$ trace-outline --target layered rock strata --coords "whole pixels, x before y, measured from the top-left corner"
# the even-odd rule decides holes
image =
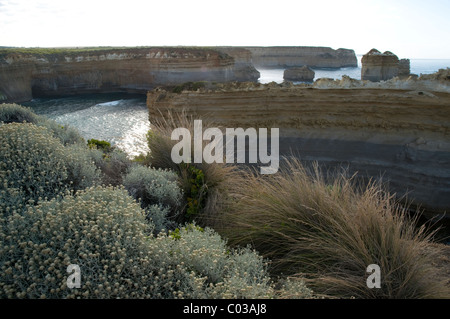
[[[306,47],[302,46],[292,47],[280,47],[246,47],[252,54],[252,61],[256,68],[285,68],[296,67],[306,65],[313,68],[332,68],[357,67],[358,65],[357,59],[354,50],[341,48],[336,50],[328,47]]]
[[[234,59],[234,76],[236,81],[249,81],[249,79],[256,81],[260,76],[260,72],[256,70],[253,64],[252,57],[252,53],[248,50],[244,48],[240,47],[216,47],[217,50],[226,54],[230,56]]]
[[[39,51],[35,50],[17,50],[9,49],[0,51],[0,91],[3,101],[10,102],[17,102],[29,100],[36,96],[67,95],[85,93],[121,92],[143,93],[159,85],[174,85],[191,81],[213,81],[217,82],[236,81],[256,81],[259,77],[259,73],[251,64],[241,59],[236,64],[234,58],[221,51],[205,48],[161,47],[155,48],[131,48],[109,49],[83,50],[55,49]]]
[[[189,114],[195,114],[196,118],[206,117],[212,119],[219,127],[244,128],[269,128],[278,127],[280,131],[280,154],[288,155],[294,153],[306,162],[317,161],[329,168],[348,167],[351,173],[357,172],[360,177],[379,179],[389,182],[390,191],[396,193],[400,197],[407,194],[408,198],[434,214],[440,214],[450,210],[450,92],[428,92],[387,88],[337,88],[317,89],[312,85],[272,84],[264,85],[249,83],[223,85],[213,89],[199,90],[195,92],[185,91],[180,94],[171,93],[160,89],[149,92],[147,98],[150,123],[169,111],[176,112],[184,110]]]
[[[372,49],[366,54],[362,57],[361,62],[362,66],[361,71],[361,79],[375,82],[388,80],[398,76],[401,77],[408,77],[410,74],[410,63],[409,59],[399,59],[396,55],[389,51],[382,53],[376,49]]]
[[[410,60],[408,59],[400,59],[399,61],[398,72],[398,76],[403,78],[406,77],[410,76]]]
[[[303,67],[291,68],[285,70],[283,75],[283,79],[289,81],[296,81],[313,82],[315,76],[315,72],[310,68],[306,66],[301,66]]]

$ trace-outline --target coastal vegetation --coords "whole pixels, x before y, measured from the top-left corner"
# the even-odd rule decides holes
[[[286,159],[277,175],[263,175],[251,168],[227,164],[176,164],[171,159],[171,132],[174,127],[193,129],[193,120],[183,113],[153,123],[148,135],[149,153],[133,160],[104,141],[86,141],[73,129],[37,115],[27,108],[14,104],[1,104],[0,109],[0,264],[0,298],[450,298],[449,288],[445,281],[439,280],[434,262],[442,250],[433,241],[433,232],[424,226],[418,227],[416,218],[411,218],[382,185],[374,183],[362,184],[353,176],[347,176],[346,172],[323,172],[319,166],[307,167],[297,159]],[[79,289],[67,288],[68,265],[80,265],[83,281]],[[377,263],[381,270],[381,288],[368,288],[366,266]],[[213,122],[203,119],[204,126],[214,126]]]

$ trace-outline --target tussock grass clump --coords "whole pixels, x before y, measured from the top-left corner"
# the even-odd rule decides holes
[[[191,143],[191,163],[182,163],[178,164],[174,163],[171,157],[172,148],[178,141],[171,140],[171,135],[174,129],[179,128],[186,128],[191,132],[191,136],[194,136],[194,120],[201,118],[192,115],[188,115],[184,111],[173,114],[169,111],[161,117],[153,121],[151,128],[147,136],[150,151],[147,158],[152,167],[171,170],[180,176],[180,184],[185,196],[186,207],[185,222],[190,222],[195,221],[203,226],[215,227],[215,223],[219,220],[218,215],[229,205],[230,195],[234,185],[238,184],[241,177],[236,167],[230,164],[214,163],[194,163],[194,157],[193,143]],[[203,130],[209,127],[214,127],[214,123],[208,119],[202,119]]]
[[[408,217],[405,208],[400,207],[380,185],[373,183],[363,187],[356,184],[354,179],[339,175],[329,182],[317,166],[310,172],[297,159],[287,160],[287,164],[278,174],[264,176],[248,173],[236,193],[236,206],[224,216],[228,226],[218,231],[235,244],[251,243],[262,255],[271,259],[273,263],[273,272],[288,275],[301,274],[309,279],[308,284],[315,292],[342,297],[371,298],[432,298],[449,296],[444,284],[436,280],[432,262],[439,252],[431,244],[432,234],[427,232],[424,227],[417,228],[415,220]],[[381,270],[381,289],[369,289],[366,284],[367,276],[366,269],[369,264],[378,264]]]

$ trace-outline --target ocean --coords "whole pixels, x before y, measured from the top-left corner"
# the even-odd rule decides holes
[[[428,74],[436,72],[440,69],[450,67],[450,59],[410,59],[410,72],[417,75],[424,74]],[[361,61],[362,55],[357,55],[358,67],[353,67],[337,69],[313,69],[315,72],[315,76],[314,80],[321,78],[326,78],[341,79],[343,75],[347,75],[352,78],[360,80],[361,78]],[[259,69],[261,75],[259,81],[262,83],[268,83],[274,81],[279,83],[283,82],[283,77],[284,69]]]
[[[111,94],[91,94],[58,98],[37,98],[21,104],[30,107],[36,114],[43,115],[54,120],[62,125],[76,128],[86,140],[91,139],[105,140],[128,153],[130,157],[147,152],[146,135],[150,127],[145,95],[115,93]]]
[[[33,109],[35,113],[46,116],[65,126],[71,126],[79,130],[86,140],[93,138],[107,141],[126,152],[131,156],[147,152],[146,134],[150,127],[146,102],[146,97],[142,95],[136,95],[115,93],[113,94],[94,94],[57,98],[37,98],[22,104]],[[411,72],[419,75],[433,73],[442,68],[450,67],[450,59],[442,60],[420,59],[411,59]],[[344,74],[356,79],[361,79],[361,56],[358,55],[358,67],[335,70],[327,69],[315,70],[315,79],[322,78],[329,78],[340,79]],[[284,69],[272,69],[268,70],[259,70],[261,74],[259,81],[263,83],[275,82],[279,83],[283,82],[283,75]]]

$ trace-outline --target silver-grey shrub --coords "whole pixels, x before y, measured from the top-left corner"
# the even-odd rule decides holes
[[[45,127],[51,131],[53,135],[61,141],[65,145],[73,144],[75,143],[84,144],[85,140],[77,130],[69,126],[63,126],[55,121],[44,116],[38,115],[29,108],[18,104],[0,104],[0,123],[3,122],[4,124],[15,123],[31,123],[36,125]]]
[[[91,186],[101,181],[101,172],[95,164],[95,160],[92,159],[92,153],[86,145],[80,144],[73,144],[65,147],[64,151],[67,158],[68,178],[70,185],[72,189],[77,190],[83,189]]]
[[[0,298],[127,298],[137,298],[147,296],[148,292],[140,283],[150,280],[146,265],[150,264],[146,252],[145,243],[151,224],[147,223],[143,212],[139,206],[127,193],[125,189],[94,187],[78,192],[76,196],[67,195],[61,200],[51,200],[29,208],[24,214],[13,214],[8,217],[0,235],[1,244],[0,251],[0,269],[3,275],[0,280]],[[82,284],[80,289],[71,289],[67,287],[67,267],[71,264],[76,264],[80,267]]]
[[[1,210],[11,213],[15,209],[21,210],[31,201],[35,202],[48,198],[52,198],[66,190],[68,175],[67,158],[64,151],[64,146],[44,128],[29,124],[10,123],[0,127],[0,200]]]
[[[131,196],[140,201],[143,208],[146,208],[149,214],[149,218],[154,220],[157,227],[156,231],[160,231],[165,226],[169,225],[169,220],[173,220],[176,216],[180,207],[182,199],[182,192],[178,182],[178,175],[172,171],[152,168],[141,165],[133,165],[123,179],[123,184],[129,192]]]
[[[64,126],[51,119],[49,119],[43,116],[39,116],[38,121],[34,124],[45,127],[52,132],[53,136],[59,139],[63,145],[69,145],[76,144],[85,145],[86,143],[85,139],[82,136],[77,129],[67,125]]]
[[[21,123],[24,122],[33,123],[37,123],[40,117],[34,113],[31,109],[17,104],[11,103],[13,104],[0,104],[0,122],[7,124],[15,122]]]
[[[131,166],[132,162],[128,157],[128,155],[123,151],[115,147],[111,147],[113,149],[105,154],[105,153],[98,149],[92,148],[91,151],[91,155],[94,160],[96,164],[100,169],[102,173],[102,181],[105,185],[109,185],[116,186],[122,185],[123,181],[123,177]]]
[[[171,210],[169,207],[158,204],[153,204],[145,208],[146,214],[148,219],[153,223],[154,227],[154,234],[158,234],[161,232],[174,229],[176,228],[177,224],[170,215],[171,214]]]
[[[141,199],[144,206],[147,206],[153,204],[160,204],[173,207],[179,205],[182,196],[180,188],[178,184],[178,175],[172,171],[152,168],[140,165],[133,165],[123,180],[123,184],[129,191],[133,197]]]
[[[93,163],[84,156],[83,149],[73,149],[67,148],[45,128],[28,123],[11,123],[0,126],[0,212],[10,213],[15,210],[22,211],[27,204],[33,204],[39,201],[53,198],[69,190],[76,191],[92,185],[98,180],[99,176]]]
[[[226,242],[220,235],[210,228],[203,229],[193,224],[189,224],[168,234],[161,233],[153,243],[157,246],[152,250],[158,253],[158,258],[171,265],[179,265],[189,270],[195,280],[194,288],[189,296],[183,297],[196,298],[275,298],[275,292],[273,284],[267,271],[268,264],[257,252],[249,248],[232,249],[228,247]]]
[[[0,273],[0,298],[195,298],[258,298],[273,297],[273,289],[266,272],[266,265],[256,252],[249,250],[229,250],[220,236],[210,229],[203,230],[195,226],[187,226],[170,235],[163,233],[156,237],[151,235],[153,225],[146,220],[145,213],[124,188],[97,186],[80,191],[76,195],[68,194],[60,200],[45,201],[35,206],[29,206],[24,214],[15,213],[6,217],[0,229]],[[73,289],[67,288],[67,267],[72,264],[79,265],[81,273],[81,288]]]

